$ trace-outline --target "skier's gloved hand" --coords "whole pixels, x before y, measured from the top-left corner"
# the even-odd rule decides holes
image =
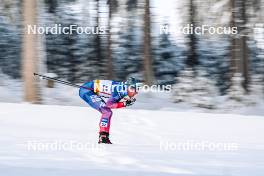
[[[133,105],[136,100],[135,98],[131,98],[131,99],[125,101],[124,104],[125,107]]]

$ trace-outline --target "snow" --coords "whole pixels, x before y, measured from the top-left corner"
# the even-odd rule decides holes
[[[226,114],[216,114],[189,112],[178,112],[158,110],[120,109],[114,110],[111,129],[111,138],[113,145],[96,144],[98,136],[97,132],[99,116],[98,112],[88,107],[45,105],[39,105],[7,103],[0,103],[0,175],[10,176],[49,175],[54,176],[115,175],[149,175],[153,176],[168,175],[188,175],[203,176],[207,175],[214,176],[224,175],[241,176],[262,176],[264,171],[264,118],[259,116],[249,116]],[[201,144],[203,143],[233,145],[232,150],[224,150],[220,148],[205,148],[201,149],[195,148],[175,148],[181,143]],[[61,144],[68,144],[72,142],[80,144],[87,144],[85,150],[81,147],[60,149],[55,147],[38,147],[33,150],[32,144]]]
[[[212,6],[210,10],[212,12],[218,12],[220,8],[221,9],[224,8],[222,7],[228,4],[229,2],[229,0],[222,0],[220,1],[219,1]]]
[[[20,80],[10,79],[10,77],[1,73],[1,70],[0,72],[0,102],[22,102],[23,97],[22,92],[23,92],[22,83]]]

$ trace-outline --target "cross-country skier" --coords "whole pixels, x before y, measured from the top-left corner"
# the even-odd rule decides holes
[[[99,125],[99,139],[98,143],[112,144],[109,138],[109,134],[111,121],[112,113],[111,109],[117,108],[121,108],[129,106],[133,104],[137,100],[133,97],[137,94],[137,85],[138,81],[134,78],[130,78],[125,82],[120,82],[109,80],[95,80],[87,82],[83,84],[79,91],[80,97],[92,107],[98,111],[102,114]]]

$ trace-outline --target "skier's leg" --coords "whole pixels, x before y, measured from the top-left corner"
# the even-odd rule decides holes
[[[101,143],[112,144],[109,138],[110,126],[111,122],[112,112],[110,108],[105,106],[100,108],[100,111],[102,114],[99,125],[99,139],[98,143]]]
[[[89,90],[81,90],[80,88],[80,97],[86,102],[93,108],[97,110],[102,114],[99,125],[99,142],[97,143],[104,143],[111,144],[111,142],[109,139],[109,134],[111,121],[112,113],[111,109],[108,107],[106,105],[104,101],[101,97],[97,95],[93,92]]]
[[[79,94],[82,99],[86,102],[92,107],[100,112],[101,112],[102,115],[100,120],[99,127],[100,128],[99,132],[105,132],[109,133],[111,120],[112,114],[112,113],[111,109],[107,107],[104,101],[100,96],[96,95],[93,91],[82,88],[80,88]]]
[[[108,133],[110,132],[111,119],[112,115],[112,110],[109,108],[105,106],[104,106],[100,108],[100,111],[102,114],[99,125],[100,131],[99,129],[99,133],[105,132]]]

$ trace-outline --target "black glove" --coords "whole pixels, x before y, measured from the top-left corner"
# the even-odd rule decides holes
[[[125,107],[133,105],[136,100],[135,98],[133,98],[126,100],[124,103]]]

